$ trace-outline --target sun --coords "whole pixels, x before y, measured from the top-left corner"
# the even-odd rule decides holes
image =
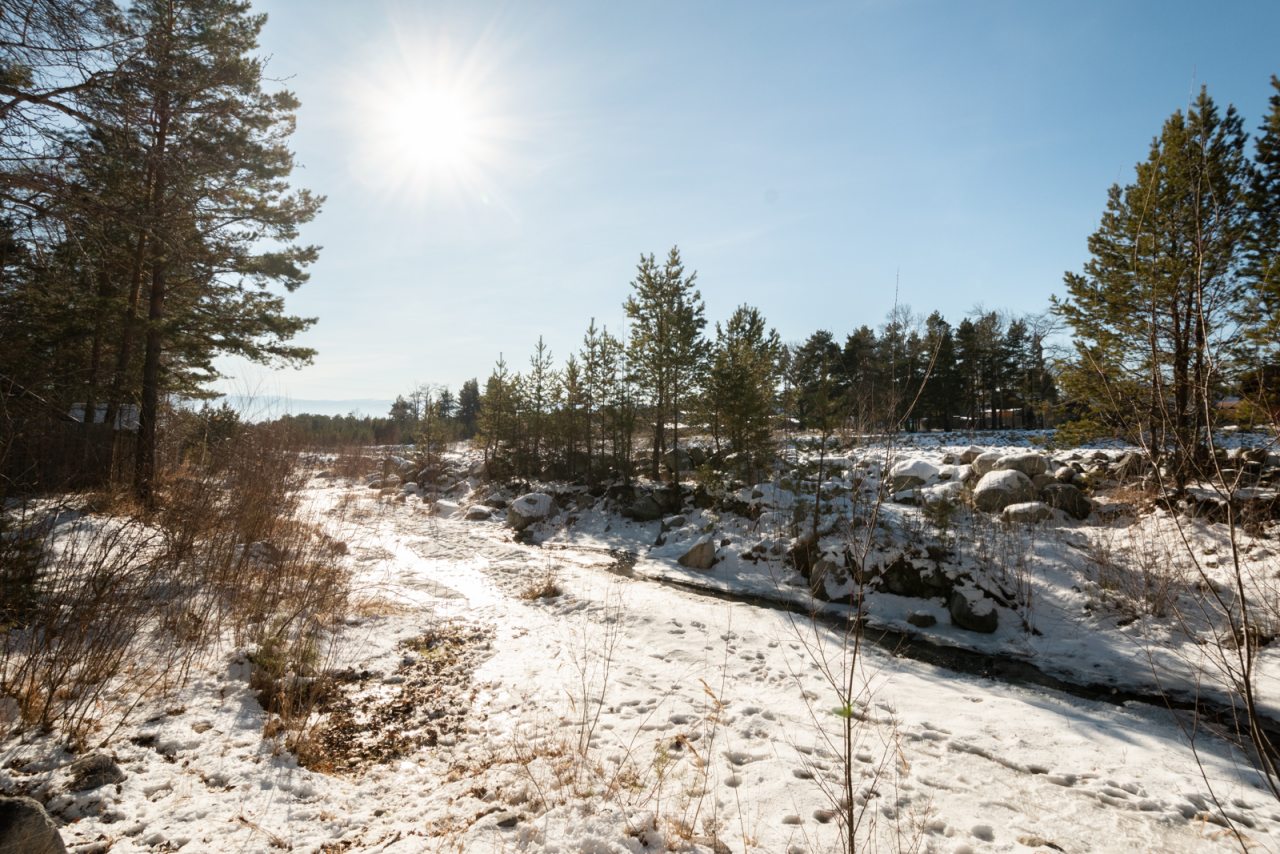
[[[362,183],[396,197],[408,197],[418,202],[455,204],[461,199],[489,199],[494,174],[502,165],[507,122],[502,119],[499,99],[488,73],[472,57],[462,56],[442,44],[430,50],[400,51],[380,59],[351,81],[348,100],[356,144],[353,154],[353,172]]]
[[[381,131],[386,137],[386,145],[393,160],[402,165],[416,164],[422,167],[453,172],[467,169],[470,159],[481,147],[478,118],[464,93],[445,90],[416,92],[397,108],[389,109],[383,118]]]

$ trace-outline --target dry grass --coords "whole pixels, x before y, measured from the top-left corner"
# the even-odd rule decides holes
[[[210,453],[204,448],[198,459],[175,457],[159,484],[160,510],[147,515],[124,499],[99,492],[72,515],[64,506],[8,517],[3,544],[22,560],[0,560],[5,603],[22,603],[0,613],[0,692],[17,698],[25,725],[59,730],[79,746],[98,736],[105,743],[138,705],[149,699],[161,700],[182,685],[193,663],[230,642],[268,658],[279,675],[303,673],[348,607],[349,578],[341,560],[346,545],[326,535],[316,521],[299,517],[301,489],[306,479],[288,435],[278,428],[248,427]]]
[[[520,590],[520,598],[529,601],[554,598],[560,596],[563,592],[559,582],[558,574],[553,566],[549,562],[541,573]]]

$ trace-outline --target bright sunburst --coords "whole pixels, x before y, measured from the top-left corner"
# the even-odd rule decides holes
[[[425,42],[412,54],[403,50],[377,61],[353,86],[350,99],[358,141],[353,169],[362,182],[391,194],[423,202],[485,202],[490,194],[494,171],[501,166],[504,123],[499,114],[499,99],[490,80],[492,74],[473,58],[439,44],[430,50]]]

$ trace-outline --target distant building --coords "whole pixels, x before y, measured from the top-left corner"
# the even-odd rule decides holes
[[[136,404],[121,404],[116,414],[114,430],[138,431],[139,408]],[[85,413],[85,404],[81,402],[72,404],[68,414],[74,420],[82,423],[86,422]],[[95,405],[95,410],[93,414],[92,423],[104,423],[106,418],[107,404],[101,403]]]

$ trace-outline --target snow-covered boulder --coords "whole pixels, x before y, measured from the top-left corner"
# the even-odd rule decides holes
[[[922,506],[930,506],[939,504],[952,507],[958,506],[963,500],[966,490],[964,483],[960,480],[953,480],[932,486],[921,488],[917,493],[918,503]]]
[[[1006,506],[1001,513],[1002,521],[1012,524],[1037,524],[1050,518],[1053,514],[1052,508],[1046,503],[1039,501],[1017,503]]]
[[[1047,472],[1047,461],[1041,454],[1033,452],[1021,452],[1002,456],[996,461],[995,470],[1014,470],[1019,471],[1031,478]]]
[[[971,464],[984,452],[981,448],[975,445],[971,445],[959,454],[958,459],[963,464]]]
[[[986,472],[973,490],[974,505],[979,509],[988,512],[998,512],[1012,504],[1028,502],[1036,500],[1037,496],[1033,483],[1025,474],[1017,470],[1008,469]]]
[[[926,460],[919,458],[911,458],[897,462],[890,471],[891,485],[891,492],[897,493],[904,490],[913,489],[937,478],[939,471],[938,467]]]
[[[958,589],[953,592],[947,605],[953,624],[965,630],[981,633],[992,633],[998,628],[998,615],[994,602],[982,595],[981,591],[972,588],[963,590]]]
[[[481,503],[468,507],[464,515],[465,521],[486,521],[492,519],[492,510]]]
[[[449,518],[457,514],[460,508],[456,502],[441,499],[434,502],[432,506],[432,515],[438,516],[444,518]]]
[[[1002,458],[1002,454],[997,451],[987,451],[976,456],[970,463],[974,472],[980,477],[995,469],[997,462]]]
[[[678,559],[678,563],[689,568],[701,570],[708,570],[714,565],[716,557],[716,546],[712,535],[704,535],[696,541],[692,547],[682,556]]]
[[[555,506],[553,499],[545,493],[528,493],[514,500],[508,508],[507,522],[510,527],[520,532],[532,524],[547,518],[554,512]]]

